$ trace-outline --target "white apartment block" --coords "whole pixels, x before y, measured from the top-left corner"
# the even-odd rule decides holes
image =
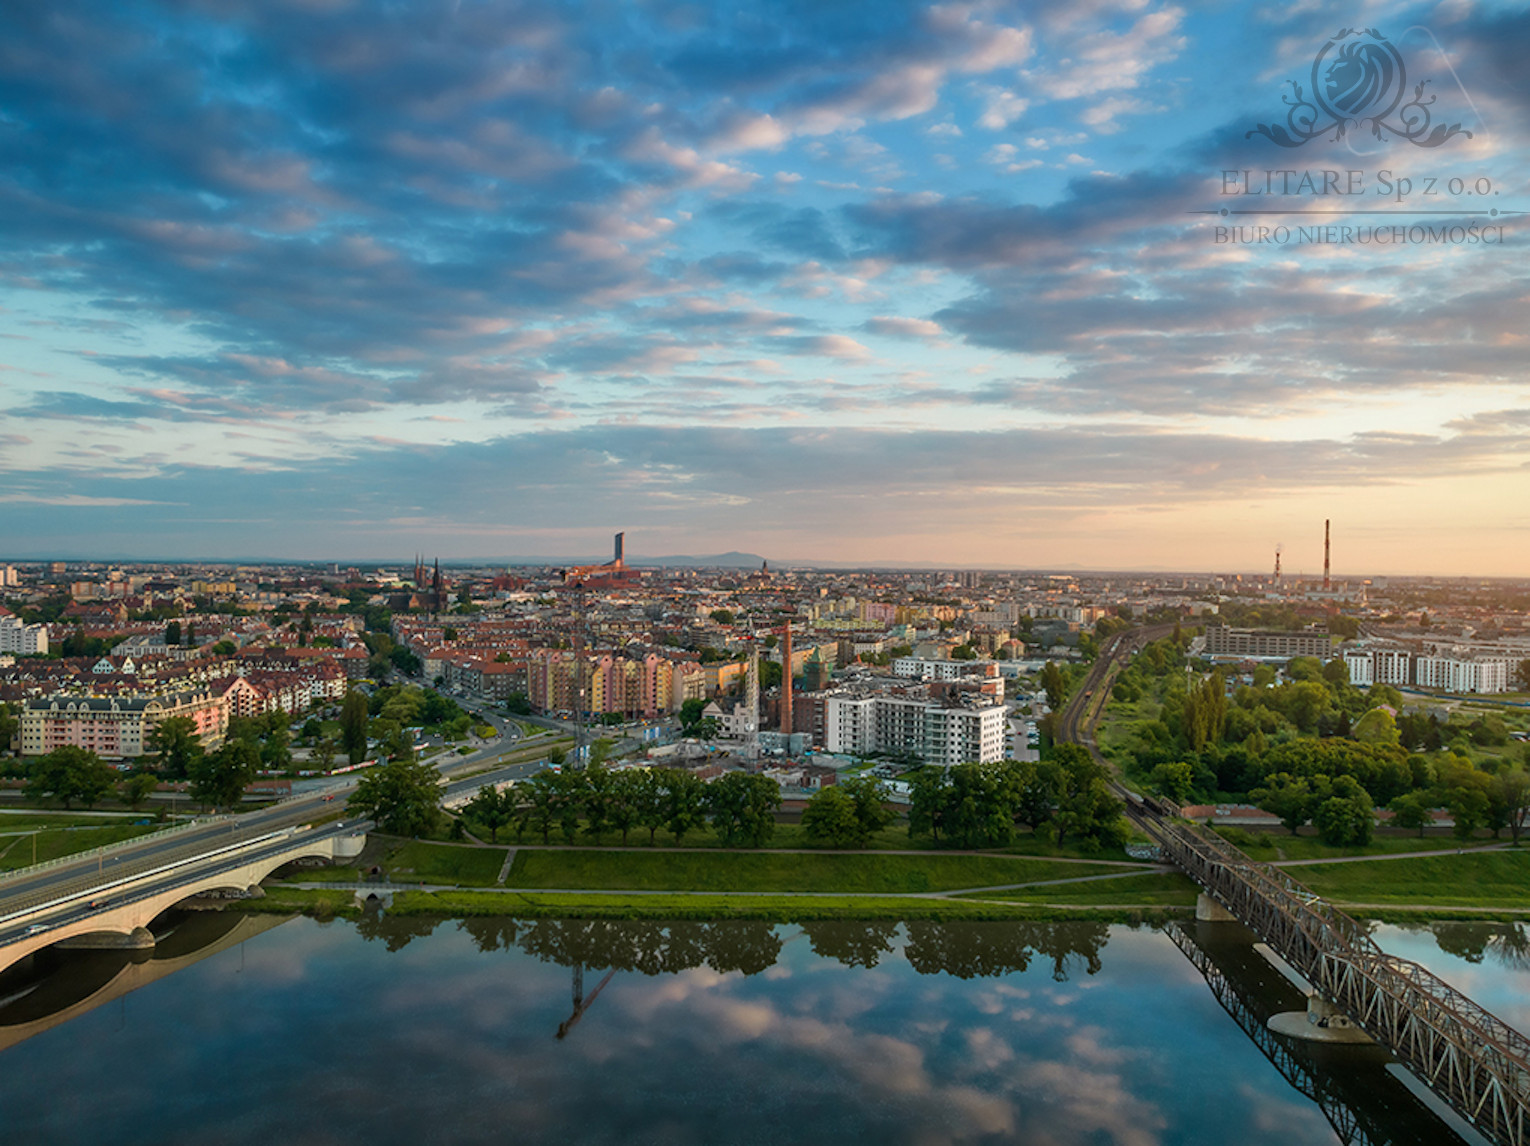
[[[894,675],[917,680],[938,680],[949,681],[958,679],[964,675],[975,672],[974,662],[936,659],[911,656],[895,658],[892,663]]]
[[[1463,648],[1448,652],[1438,648],[1427,654],[1415,654],[1404,648],[1377,647],[1352,649],[1343,654],[1351,684],[1360,687],[1382,684],[1406,686],[1410,685],[1456,693],[1494,693],[1510,691],[1513,686],[1516,661],[1510,657],[1480,655]]]
[[[1419,656],[1415,663],[1415,681],[1419,686],[1461,693],[1492,693],[1509,691],[1513,668],[1508,660],[1464,658],[1444,656]]]
[[[19,655],[47,654],[49,650],[47,626],[42,624],[25,625],[13,614],[0,615],[0,653],[9,653]]]
[[[825,699],[824,727],[825,747],[831,753],[860,755],[872,752],[912,752],[927,763],[948,766],[969,762],[992,762],[1005,758],[1006,708],[1001,704],[943,706],[924,699],[892,696],[834,696]]]

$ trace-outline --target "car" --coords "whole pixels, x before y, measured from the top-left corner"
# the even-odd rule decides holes
[[[33,924],[26,929],[25,936],[30,937],[45,932],[49,930],[49,925],[43,924]]]

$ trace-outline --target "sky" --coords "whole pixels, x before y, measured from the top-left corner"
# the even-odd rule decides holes
[[[8,0],[0,20],[0,557],[391,559],[600,554],[625,529],[629,555],[757,552],[772,560],[982,567],[1255,571],[1319,572],[1324,519],[1333,519],[1335,574],[1525,575],[1530,555],[1530,263],[1521,212],[1530,210],[1530,12],[1520,5],[1357,3],[1341,19],[1332,5],[1073,0],[1046,3],[474,2],[470,0]]]

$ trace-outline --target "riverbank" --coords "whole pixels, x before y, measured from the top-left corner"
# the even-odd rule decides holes
[[[1190,908],[1027,904],[951,898],[882,896],[571,893],[449,889],[407,890],[378,886],[376,891],[393,893],[386,913],[396,916],[436,916],[454,918],[497,916],[528,918],[668,920],[750,920],[777,923],[796,923],[826,920],[890,921],[1012,921],[1067,920],[1133,924],[1152,923],[1190,914]],[[355,917],[364,914],[353,889],[268,886],[264,898],[230,902],[227,910],[258,913],[303,914],[315,918]]]
[[[358,912],[356,887],[391,895],[390,913],[462,915],[488,914],[647,919],[752,919],[779,922],[824,919],[1103,919],[1116,922],[1189,913],[1199,890],[1185,875],[1158,864],[1110,860],[945,852],[706,851],[603,847],[477,846],[375,838],[357,865],[294,871],[267,886],[267,899],[241,902],[237,909],[332,915]],[[1518,918],[1530,914],[1530,848],[1360,857],[1288,867],[1290,873],[1353,916],[1401,921]]]

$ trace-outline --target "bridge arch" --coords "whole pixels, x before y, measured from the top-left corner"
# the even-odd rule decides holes
[[[130,888],[119,902],[108,901],[101,909],[56,924],[46,923],[47,930],[24,936],[0,947],[0,972],[38,950],[72,938],[92,934],[114,934],[126,937],[147,935],[148,924],[166,909],[205,892],[219,890],[246,890],[256,887],[274,871],[296,859],[350,857],[360,851],[359,837],[327,835],[314,838],[304,834],[293,837],[291,847],[195,877],[167,888],[135,897]]]

